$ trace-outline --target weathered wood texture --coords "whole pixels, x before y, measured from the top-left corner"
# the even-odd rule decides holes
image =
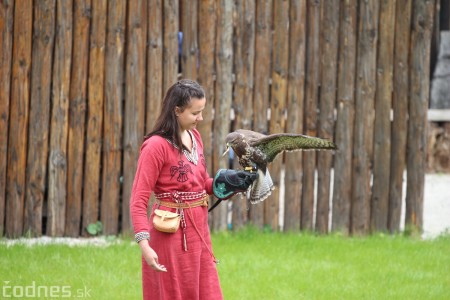
[[[374,112],[376,85],[376,72],[378,31],[379,1],[375,1],[361,2],[359,7],[360,17],[366,21],[360,22],[358,27],[357,62],[357,69],[355,105],[355,116],[353,144],[352,178],[351,219],[351,231],[355,234],[364,234],[369,232],[370,220],[370,211],[371,189],[373,140],[374,118]]]
[[[33,126],[29,126],[27,169],[27,180],[24,217],[24,232],[28,232],[33,236],[40,236],[43,230],[42,226],[43,208],[45,200],[46,180],[47,174],[50,106],[51,94],[51,81],[56,14],[56,4],[55,0],[40,1],[34,6],[33,29],[34,35],[32,55],[31,86],[30,111],[29,122]]]
[[[287,95],[288,69],[289,47],[289,37],[286,33],[289,28],[289,1],[274,1],[274,31],[272,59],[272,79],[271,92],[269,134],[285,132],[285,111]],[[271,164],[270,173],[274,184],[275,190],[272,192],[271,201],[265,201],[264,225],[274,230],[278,230],[279,218],[279,202],[281,183],[281,169],[284,155],[280,155],[277,160]]]
[[[24,203],[26,186],[26,163],[28,135],[28,124],[31,78],[30,78],[32,46],[32,25],[33,9],[31,1],[19,1],[15,3],[14,12],[14,20],[21,26],[14,26],[12,57],[11,92],[10,105],[10,116],[8,143],[6,190],[6,222],[5,231],[7,237],[17,237],[23,234]]]
[[[250,223],[259,228],[292,231],[303,229],[326,233],[332,230],[356,235],[379,231],[398,232],[402,226],[420,231],[423,224],[423,194],[427,152],[430,163],[446,164],[448,128],[445,124],[430,130],[430,146],[426,144],[431,45],[439,4],[430,0],[363,1],[265,0],[205,0],[131,1],[123,0],[37,1],[0,1],[0,235],[15,237],[25,234],[59,236],[88,236],[87,226],[100,220],[103,224],[103,235],[132,232],[129,204],[136,165],[143,136],[152,129],[161,109],[162,99],[168,87],[181,77],[197,80],[204,88],[207,100],[198,129],[203,137],[205,163],[211,177],[221,168],[240,168],[235,159],[232,163],[221,155],[225,149],[225,136],[229,131],[243,128],[265,133],[296,132],[334,140],[340,148],[334,152],[298,152],[282,154],[268,166],[277,188],[264,203],[249,205],[244,197],[238,197],[220,205],[210,216],[210,225],[213,230],[238,229]],[[406,224],[401,224],[400,212],[406,210]],[[406,208],[401,204],[406,183]],[[179,45],[179,32],[183,34],[183,43]]]
[[[179,63],[181,66],[182,73],[184,78],[188,78],[190,79],[197,80],[198,56],[199,52],[198,39],[198,0],[181,0],[182,5],[181,10],[182,22],[181,26],[183,30],[181,61]]]
[[[198,64],[199,62],[198,81],[201,84],[205,91],[206,97],[206,103],[204,111],[202,113],[203,121],[198,125],[198,129],[201,134],[204,146],[204,156],[207,169],[211,177],[215,175],[213,165],[213,149],[212,145],[213,131],[213,112],[215,99],[214,82],[214,67],[216,47],[215,46],[217,20],[216,9],[216,1],[212,0],[199,1],[199,15],[202,16],[198,21],[198,31],[199,53]],[[212,216],[209,220],[210,227],[212,227],[213,219]],[[210,202],[212,203],[213,197],[210,197]]]
[[[199,125],[198,129],[202,136],[204,147],[204,152],[207,168],[211,173],[213,171],[212,142],[212,133],[213,111],[215,99],[214,82],[214,67],[216,47],[215,45],[216,33],[215,28],[217,27],[216,4],[215,0],[211,0],[207,1],[200,1],[199,6],[199,15],[203,16],[199,20],[199,32],[198,36],[199,42],[199,63],[198,82],[201,84],[205,91],[207,101],[205,108],[202,114],[203,120]]]
[[[148,22],[147,61],[147,72],[146,111],[146,125],[145,132],[150,132],[155,124],[158,113],[161,109],[161,105],[163,94],[163,22],[162,18],[163,14],[162,0],[155,0],[148,3],[148,17],[147,24]]]
[[[337,112],[335,141],[340,149],[336,152],[334,164],[334,183],[333,188],[332,225],[332,229],[338,231],[349,232],[350,224],[351,198],[352,187],[351,183],[352,156],[354,113],[354,95],[356,62],[356,58],[357,6],[357,0],[351,0],[346,2],[341,2],[340,11],[339,44],[339,59],[336,108]]]
[[[123,164],[122,213],[122,232],[132,232],[132,227],[129,210],[131,193],[141,142],[144,135],[145,126],[146,58],[147,19],[147,1],[141,0],[139,1],[133,1],[128,3],[127,32],[127,52],[125,69],[126,73],[125,96],[124,129],[123,154]]]
[[[423,225],[423,206],[424,186],[426,162],[426,148],[427,108],[428,109],[430,81],[429,83],[430,44],[433,21],[434,4],[433,0],[422,1],[418,0],[414,0],[412,4],[412,21],[410,55],[410,77],[409,112],[407,142],[407,181],[405,226],[414,230],[420,230]]]
[[[317,117],[319,90],[320,70],[320,48],[321,1],[307,0],[307,45],[306,54],[308,58],[306,62],[306,73],[309,75],[306,77],[304,109],[304,126],[303,131],[308,135],[313,136],[317,136]],[[303,153],[303,176],[301,214],[301,229],[308,230],[313,230],[314,208],[315,174],[316,168],[316,153],[313,151],[307,151]]]
[[[412,0],[397,0],[396,5],[394,54],[393,87],[392,105],[393,115],[391,142],[391,160],[389,190],[388,228],[392,233],[400,231],[401,205],[402,207],[404,174],[406,159],[407,124],[409,88],[409,66],[408,61],[411,30],[410,24],[411,20],[411,14]]]
[[[53,63],[52,80],[52,105],[51,109],[50,138],[48,170],[48,193],[47,216],[47,234],[54,236],[63,236],[65,231],[67,190],[67,147],[69,115],[69,94],[72,57],[73,25],[73,5],[72,1],[64,1],[57,4],[56,9],[56,21],[55,44]]]
[[[305,69],[306,47],[306,1],[291,1],[289,11],[289,24],[290,28],[289,33],[289,58],[288,81],[287,104],[286,132],[303,132],[304,101]],[[296,166],[294,167],[285,167],[285,189],[284,216],[283,229],[287,231],[300,230],[301,203],[303,175],[302,166],[302,154],[298,153],[286,153],[285,158],[285,166]]]
[[[82,201],[83,166],[84,156],[85,124],[87,93],[88,67],[89,51],[89,39],[91,12],[91,0],[74,1],[74,28],[73,51],[69,98],[69,123],[67,155],[68,156],[67,173],[67,194],[65,235],[75,237],[79,235],[81,223]]]
[[[216,47],[217,51],[215,56],[216,62],[217,78],[215,88],[215,102],[213,154],[213,169],[215,170],[223,168],[227,168],[227,161],[221,158],[226,149],[226,145],[223,142],[230,129],[230,114],[232,95],[232,80],[231,76],[233,63],[233,46],[232,42],[233,28],[233,21],[232,16],[234,4],[230,1],[222,0],[218,2],[217,13],[218,28],[216,39]],[[226,229],[227,219],[227,205],[222,205],[213,212],[214,217],[213,222],[213,229],[217,230]]]
[[[108,19],[106,41],[105,72],[105,92],[104,113],[103,136],[102,190],[101,193],[101,220],[103,224],[103,232],[106,234],[117,234],[119,230],[119,217],[121,194],[121,189],[122,163],[121,158],[123,149],[122,145],[123,107],[123,101],[124,91],[123,87],[124,77],[124,73],[126,10],[126,1],[122,0],[108,1]]]
[[[163,3],[163,40],[163,93],[177,80],[179,59],[178,46],[179,18],[179,5],[178,0],[164,0]]]
[[[86,227],[90,224],[97,222],[99,218],[99,200],[101,181],[101,162],[102,140],[103,116],[104,94],[104,84],[105,51],[107,12],[107,0],[92,0],[92,6],[90,44],[89,56],[88,93],[87,106],[86,145],[84,166],[83,189],[83,205],[82,212],[83,220],[81,232],[83,236],[87,235]]]
[[[255,47],[255,66],[254,70],[255,74],[254,81],[253,108],[254,115],[253,118],[253,130],[267,134],[268,128],[267,111],[269,107],[269,99],[271,66],[272,32],[271,28],[272,20],[272,0],[264,0],[256,2]],[[264,205],[259,205],[250,207],[249,216],[252,224],[259,228],[264,227]]]
[[[377,79],[375,105],[374,136],[374,145],[373,185],[371,215],[371,229],[374,231],[386,231],[388,224],[388,214],[386,214],[388,209],[390,170],[391,138],[391,116],[392,90],[394,46],[394,39],[395,17],[395,1],[386,0],[380,2],[379,27],[379,37],[377,53],[378,54],[377,65]]]
[[[334,7],[333,1],[325,1],[322,6],[321,50],[320,68],[322,71],[320,78],[321,88],[319,104],[318,129],[318,136],[332,140],[334,136],[334,112],[336,99],[338,52],[339,12],[339,7]],[[328,232],[329,225],[331,185],[332,153],[323,151],[318,153],[317,166],[317,197],[315,231],[322,233]]]
[[[234,111],[236,128],[252,129],[253,105],[252,96],[254,91],[253,88],[255,49],[255,28],[256,6],[255,2],[251,0],[242,0],[236,2],[234,16],[235,29],[234,56],[234,69],[235,77],[233,99],[232,107]],[[232,211],[232,229],[238,229],[247,223],[247,206],[245,197],[237,197],[233,200]]]
[[[4,235],[6,192],[6,188],[7,182],[6,178],[7,172],[8,134],[10,105],[10,90],[12,61],[13,31],[14,9],[14,1],[6,2],[4,1],[0,3],[0,89],[0,172],[0,237]]]

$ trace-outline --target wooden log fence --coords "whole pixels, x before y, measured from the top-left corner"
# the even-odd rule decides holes
[[[426,136],[433,23],[440,8],[434,0],[408,0],[384,1],[370,0],[326,1],[304,0],[204,0],[129,1],[123,0],[78,0],[56,1],[11,0],[0,3],[0,236],[87,236],[87,225],[102,221],[104,235],[132,232],[129,210],[130,195],[142,138],[153,126],[160,109],[164,91],[179,78],[190,78],[198,81],[206,91],[207,103],[199,129],[202,134],[208,171],[213,175],[217,169],[230,167],[228,160],[222,157],[226,133],[242,127],[264,133],[296,132],[334,140],[340,149],[335,152],[299,152],[282,154],[269,166],[276,188],[264,203],[249,205],[244,197],[235,197],[210,214],[210,225],[213,230],[237,229],[249,223],[260,228],[290,231],[306,230],[324,233],[339,231],[345,234],[367,234],[378,231],[395,233],[404,228],[420,231],[423,225],[424,178],[426,169]],[[401,224],[402,203],[405,198],[405,223]],[[240,168],[235,160],[232,168]]]

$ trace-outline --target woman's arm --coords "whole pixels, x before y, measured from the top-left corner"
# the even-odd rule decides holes
[[[149,246],[150,235],[149,233],[147,212],[149,199],[151,194],[154,189],[162,167],[164,163],[164,153],[161,144],[156,143],[157,139],[149,139],[142,145],[140,155],[138,161],[136,173],[134,180],[130,203],[130,212],[136,239],[141,249],[142,255],[150,267],[157,271],[166,272],[166,268],[158,263],[158,257],[155,251]]]

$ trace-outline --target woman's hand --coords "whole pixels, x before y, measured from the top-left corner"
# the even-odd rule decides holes
[[[155,251],[149,246],[148,241],[149,240],[143,240],[139,242],[139,243],[142,253],[143,256],[148,265],[154,270],[158,272],[167,272],[167,271],[166,267],[158,263],[158,257]]]

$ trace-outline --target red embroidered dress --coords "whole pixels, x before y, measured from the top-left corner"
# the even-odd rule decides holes
[[[183,245],[183,232],[181,228],[175,233],[163,233],[154,229],[152,223],[154,209],[157,208],[157,203],[153,205],[150,218],[146,217],[149,199],[152,192],[156,194],[174,195],[174,192],[205,192],[212,195],[212,180],[207,173],[203,150],[203,146],[199,132],[195,129],[190,132],[193,140],[193,148],[191,153],[180,154],[177,148],[172,145],[169,141],[159,136],[153,136],[145,141],[142,145],[133,186],[130,204],[130,210],[135,233],[144,232],[150,232],[150,245],[158,255],[158,262],[167,268],[167,272],[157,272],[150,268],[142,257],[143,299],[223,299],[215,263],[210,253],[211,245],[207,207],[201,206],[184,210],[186,225],[185,231],[187,244],[187,252]],[[170,196],[163,201],[175,201]],[[161,206],[160,209],[175,211],[171,209]]]

